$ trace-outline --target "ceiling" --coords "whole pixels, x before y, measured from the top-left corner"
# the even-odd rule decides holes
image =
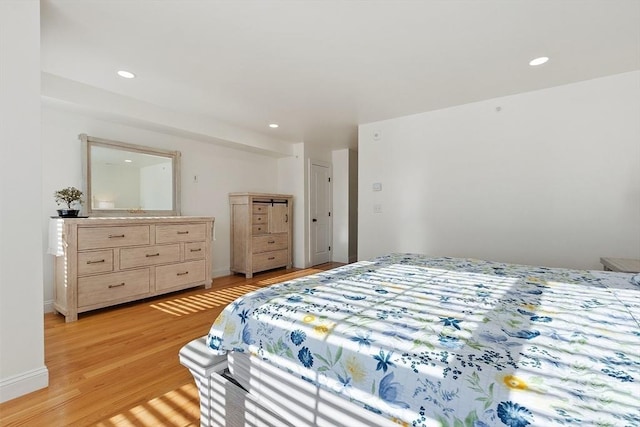
[[[284,144],[299,142],[329,146],[333,149],[357,147],[357,125],[511,94],[520,93],[640,69],[640,0],[539,0],[359,1],[339,0],[307,1],[231,0],[41,0],[42,71],[163,108],[168,111],[216,121],[274,138]],[[529,67],[528,61],[542,55],[552,59],[540,67]],[[129,81],[115,75],[120,68],[134,72],[138,77]],[[269,129],[268,123],[279,123],[278,129]]]

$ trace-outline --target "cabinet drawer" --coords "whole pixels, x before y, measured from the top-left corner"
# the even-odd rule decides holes
[[[205,281],[205,263],[204,259],[199,261],[193,261],[176,264],[161,266],[156,267],[156,290],[176,287],[187,284]]]
[[[102,251],[80,252],[78,254],[78,261],[77,270],[79,276],[91,274],[102,273],[113,271],[113,250],[104,250]]]
[[[129,248],[124,248],[120,250],[120,268],[124,269],[167,263],[176,262],[180,261],[180,244],[174,244],[172,245],[160,245],[143,247]]]
[[[146,224],[141,226],[124,226],[102,227],[79,227],[77,239],[78,243],[78,250],[95,249],[114,247],[142,245],[149,244],[150,230]]]
[[[264,224],[268,224],[268,217],[266,213],[264,214],[256,214],[252,215],[252,225]]]
[[[267,215],[269,203],[253,203],[252,206],[252,212],[254,215],[258,214],[262,214]]]
[[[269,252],[266,252],[253,255],[253,271],[260,271],[278,267],[284,266],[288,264],[288,250],[283,250]]]
[[[288,247],[288,235],[285,233],[278,234],[270,234],[262,236],[252,236],[252,252],[255,253],[285,249]]]
[[[264,234],[268,233],[268,225],[266,224],[260,224],[256,225],[252,225],[252,234],[255,235]]]
[[[185,244],[185,249],[184,260],[191,260],[200,259],[204,258],[205,254],[205,242],[193,242]]]
[[[94,276],[78,278],[78,307],[94,305],[138,295],[148,294],[150,290],[150,279],[149,268],[135,270],[124,272],[119,272]]]
[[[156,243],[171,243],[193,241],[205,240],[206,236],[206,224],[203,223],[199,224],[183,224],[161,225],[156,226]]]

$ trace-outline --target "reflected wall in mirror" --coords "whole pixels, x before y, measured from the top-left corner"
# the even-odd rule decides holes
[[[102,139],[81,134],[79,137],[82,143],[83,153],[83,172],[86,214],[92,216],[135,216],[180,215],[180,152],[164,150],[121,142]]]

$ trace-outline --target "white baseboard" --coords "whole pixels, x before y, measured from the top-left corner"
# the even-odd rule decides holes
[[[231,274],[231,273],[230,269],[226,269],[222,268],[223,269],[217,269],[212,271],[212,278],[227,276]]]
[[[44,313],[49,313],[54,312],[54,308],[53,305],[54,301],[53,300],[49,300],[44,302]]]
[[[48,386],[49,382],[49,373],[45,365],[43,367],[4,379],[0,380],[0,403],[2,403]]]

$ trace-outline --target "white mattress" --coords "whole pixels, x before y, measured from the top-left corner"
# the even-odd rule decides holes
[[[258,402],[290,422],[294,426],[310,426],[329,427],[344,426],[355,427],[398,426],[391,421],[352,403],[338,396],[290,374],[256,357],[252,357],[244,353],[228,352],[228,368],[233,379],[252,395]]]

